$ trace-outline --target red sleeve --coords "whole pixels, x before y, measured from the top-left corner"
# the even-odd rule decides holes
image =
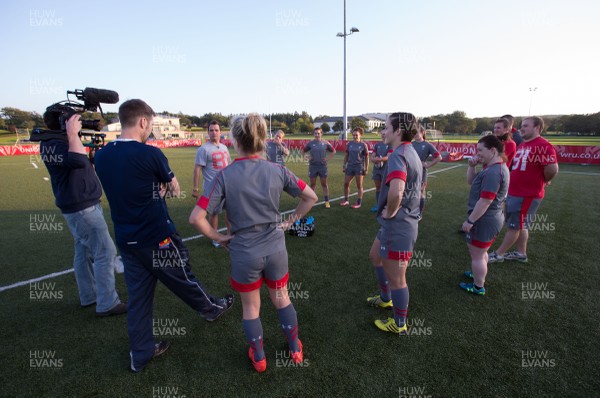
[[[301,179],[298,179],[298,186],[302,192],[306,187],[308,185]]]
[[[209,198],[205,197],[206,196],[201,196],[197,202],[196,204],[204,210],[206,210],[208,206],[209,202]]]
[[[496,193],[487,191],[482,191],[480,195],[480,198],[489,199],[494,200],[496,197]]]
[[[387,184],[391,181],[395,179],[400,179],[406,182],[406,173],[402,171],[395,171],[393,172],[388,174],[387,178],[386,179],[385,184]]]

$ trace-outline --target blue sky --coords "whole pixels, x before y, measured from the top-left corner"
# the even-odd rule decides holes
[[[121,99],[144,98],[155,110],[200,115],[209,112],[233,113],[306,111],[313,115],[341,115],[343,95],[343,40],[335,35],[343,30],[343,0],[298,1],[276,0],[172,1],[131,1],[77,2],[24,0],[0,3],[3,38],[0,45],[3,54],[1,107],[9,106],[42,113],[47,105],[65,98],[66,89],[93,87],[117,90]],[[347,0],[347,29],[355,25],[361,31],[347,38],[347,103],[349,115],[373,112],[410,111],[420,116],[463,110],[470,117],[528,114],[531,102],[531,114],[591,113],[600,111],[600,23],[600,2],[591,0],[555,1],[451,1]],[[105,110],[116,111],[118,105],[106,105]],[[532,97],[529,87],[538,87]]]

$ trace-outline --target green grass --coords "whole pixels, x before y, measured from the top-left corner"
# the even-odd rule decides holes
[[[597,340],[600,299],[596,289],[600,283],[598,235],[600,176],[570,174],[566,171],[600,173],[600,167],[565,165],[547,193],[538,214],[547,215],[556,230],[531,234],[528,264],[506,263],[490,266],[486,297],[470,296],[458,288],[462,272],[469,268],[469,257],[463,236],[455,232],[465,216],[467,191],[464,166],[431,175],[428,188],[431,192],[415,249],[423,260],[407,271],[410,292],[409,323],[418,334],[398,337],[377,331],[372,320],[390,313],[368,307],[364,300],[378,288],[367,256],[378,227],[369,209],[374,204],[374,192],[366,193],[364,207],[357,211],[340,207],[336,201],[328,211],[319,205],[312,210],[318,230],[312,239],[287,238],[292,283],[296,285],[295,302],[308,366],[300,368],[277,367],[276,355],[284,353],[285,341],[269,299],[263,294],[263,323],[268,366],[266,374],[255,374],[248,360],[241,325],[241,305],[237,301],[232,312],[214,324],[207,323],[159,283],[155,296],[154,318],[176,320],[186,331],[186,335],[172,338],[173,347],[137,376],[128,372],[128,342],[125,317],[95,319],[93,309],[80,309],[73,273],[50,280],[63,299],[31,301],[29,285],[0,293],[4,346],[0,353],[2,368],[0,396],[151,397],[155,388],[178,388],[178,394],[189,397],[258,396],[398,396],[400,389],[426,389],[421,395],[444,396],[593,396],[600,388],[597,372],[600,350]],[[72,239],[54,203],[45,168],[33,169],[34,156],[0,158],[0,201],[4,231],[0,246],[3,256],[0,286],[70,268],[72,259]],[[214,248],[203,238],[187,242],[196,274],[214,294],[230,293],[227,254]],[[185,198],[169,201],[170,213],[183,237],[197,234],[186,222],[195,201],[190,197],[194,148],[164,150],[184,190]],[[53,233],[30,233],[30,217],[37,214],[56,215],[56,223],[63,222],[64,230]],[[30,368],[31,351],[53,351],[64,365],[59,369]],[[526,301],[521,299],[523,283],[547,283],[555,298]],[[341,154],[336,155],[330,167],[332,198],[342,194]],[[554,367],[522,367],[522,352],[546,353]],[[290,169],[304,179],[308,168],[302,163],[289,163]],[[123,275],[117,275],[117,287],[122,299],[127,299]],[[292,208],[296,202],[287,196],[282,199],[282,211]],[[107,220],[112,231],[108,208],[104,200]],[[456,165],[443,163],[436,170]],[[366,178],[366,189],[373,186]]]

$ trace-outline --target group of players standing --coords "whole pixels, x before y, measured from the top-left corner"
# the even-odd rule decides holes
[[[266,161],[263,154],[283,160],[287,152],[279,132],[272,143],[266,141],[267,123],[259,114],[235,117],[231,124],[231,143],[239,156],[231,164],[227,148],[220,143],[220,129],[216,121],[209,126],[209,141],[197,151],[193,194],[198,200],[188,221],[216,245],[224,246],[229,251],[232,288],[240,294],[243,316],[243,330],[249,346],[248,356],[255,370],[262,373],[267,366],[263,343],[263,329],[260,317],[260,287],[265,282],[289,346],[292,363],[302,363],[304,355],[299,335],[297,313],[287,294],[288,260],[284,232],[291,224],[305,215],[318,200],[313,188],[320,176],[328,208],[327,164],[336,150],[322,138],[322,130],[314,129],[315,139],[304,147],[304,153],[310,153],[309,169],[310,187],[279,162]],[[159,149],[144,144],[152,131],[153,110],[142,100],[128,100],[118,110],[123,129],[121,137],[109,144],[96,155],[96,170],[110,204],[116,239],[125,265],[125,277],[129,295],[128,327],[132,371],[139,372],[152,359],[164,353],[170,345],[165,341],[155,342],[152,333],[152,311],[154,290],[158,279],[209,322],[216,320],[234,304],[232,294],[221,298],[210,295],[191,271],[188,252],[168,213],[165,199],[180,194],[179,184],[165,157]],[[393,317],[374,321],[379,330],[395,333],[405,333],[409,299],[406,272],[418,234],[418,224],[422,214],[426,169],[439,161],[440,155],[431,144],[424,142],[423,130],[415,116],[408,112],[389,114],[379,142],[370,157],[375,165],[373,176],[378,190],[376,212],[380,227],[370,249],[370,256],[380,287],[380,294],[366,299],[373,306],[393,309]],[[543,196],[543,190],[558,170],[554,148],[540,136],[544,121],[530,116],[523,121],[521,131],[524,141],[515,153],[510,177],[503,157],[505,145],[496,135],[479,139],[476,156],[469,161],[467,179],[471,187],[468,216],[463,226],[472,258],[472,271],[466,274],[475,281],[460,287],[475,294],[482,294],[488,259],[487,251],[502,226],[502,207],[507,191],[506,218],[510,229],[502,246],[489,256],[490,262],[512,258],[504,249],[517,241],[518,255],[526,257],[527,223]],[[366,174],[369,158],[367,145],[361,141],[362,130],[355,130],[344,159],[345,195],[342,205],[348,205],[348,188],[352,178],[356,178],[360,196],[354,208],[361,207],[362,177]],[[279,204],[282,191],[301,200],[287,221],[281,222]],[[219,233],[215,221],[221,212],[227,213],[227,234]],[[69,120],[68,130],[77,131],[79,120]],[[200,169],[204,176],[204,186],[201,194],[198,183]],[[156,263],[156,258],[176,261]],[[476,164],[483,164],[483,170],[477,173]]]

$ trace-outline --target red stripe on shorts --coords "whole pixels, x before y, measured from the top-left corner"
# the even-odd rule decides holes
[[[388,259],[394,260],[405,261],[409,261],[412,256],[412,252],[402,251],[398,252],[394,251],[389,251],[388,254]]]
[[[289,273],[286,273],[282,278],[276,281],[272,281],[266,278],[264,278],[265,281],[269,288],[274,289],[282,289],[286,287],[288,282],[289,277]]]
[[[523,197],[523,202],[520,210],[519,225],[519,229],[522,230],[523,228],[524,222],[527,218],[527,214],[530,208],[534,198],[526,197],[524,199]]]
[[[261,278],[254,282],[250,283],[240,283],[236,281],[232,278],[230,278],[230,282],[232,287],[235,291],[242,292],[248,292],[253,291],[260,288],[262,285],[263,280]]]
[[[488,242],[484,242],[473,239],[472,238],[470,244],[473,246],[480,248],[487,248],[491,247],[495,239],[495,238]]]

